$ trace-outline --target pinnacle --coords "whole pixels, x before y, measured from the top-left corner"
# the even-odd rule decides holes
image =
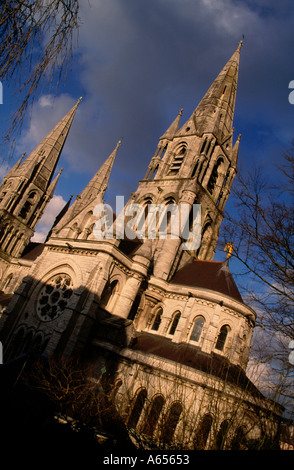
[[[167,139],[169,140],[173,138],[177,132],[179,128],[180,119],[183,113],[183,108],[181,108],[178,113],[177,117],[175,119],[166,131],[160,138],[160,140],[163,139]]]

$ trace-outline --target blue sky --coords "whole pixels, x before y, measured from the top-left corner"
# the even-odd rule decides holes
[[[242,133],[239,157],[239,171],[245,172],[255,164],[262,166],[270,177],[276,173],[275,165],[281,163],[283,154],[290,146],[293,138],[294,106],[288,102],[289,82],[294,79],[293,47],[294,43],[294,2],[290,0],[275,1],[271,0],[243,1],[237,0],[139,0],[81,0],[79,37],[67,78],[61,85],[55,99],[47,92],[35,103],[30,120],[28,118],[17,140],[15,159],[24,152],[30,152],[79,98],[83,96],[58,166],[64,168],[53,200],[38,230],[39,235],[46,232],[56,213],[72,194],[79,194],[122,137],[123,141],[119,149],[106,195],[106,201],[112,204],[116,195],[124,195],[127,200],[131,191],[135,191],[139,180],[143,178],[160,136],[183,107],[182,123],[188,118],[199,102],[244,35],[244,45],[241,52],[238,88],[235,115],[235,138]],[[4,134],[7,127],[7,118],[15,106],[14,84],[3,82],[4,102],[0,109],[0,133]]]

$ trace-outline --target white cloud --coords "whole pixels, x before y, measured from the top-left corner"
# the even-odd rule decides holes
[[[53,96],[51,95],[44,95],[40,97],[39,102],[40,107],[43,107],[52,106],[54,102]]]
[[[67,94],[62,94],[55,98],[51,95],[43,95],[34,106],[30,120],[29,128],[17,143],[17,150],[20,155],[23,151],[27,151],[27,156],[55,126],[66,114],[71,108],[75,104],[76,100]]]
[[[36,227],[36,231],[34,235],[30,241],[37,242],[44,242],[45,239],[54,222],[56,217],[62,209],[67,202],[59,195],[55,195],[48,204],[44,212],[44,213]]]

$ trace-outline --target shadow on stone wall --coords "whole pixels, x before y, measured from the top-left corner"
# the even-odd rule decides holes
[[[31,277],[27,277],[7,308],[5,322],[2,321],[0,336],[4,351],[4,364],[0,365],[0,384],[1,443],[11,465],[18,461],[31,463],[49,461],[76,465],[77,461],[97,464],[97,457],[108,449],[134,449],[126,429],[111,401],[111,395],[117,368],[117,357],[101,347],[96,347],[94,340],[98,338],[110,343],[119,349],[126,347],[132,336],[132,322],[110,314],[99,307],[99,300],[93,293],[82,287],[71,293],[69,301],[63,312],[68,315],[68,320],[63,329],[51,327],[56,320],[41,322],[35,311],[28,311],[27,307],[35,289],[42,290],[42,285]],[[52,337],[58,338],[58,342],[54,346]],[[69,349],[73,352],[69,355],[65,354]],[[76,406],[70,406],[71,399]]]

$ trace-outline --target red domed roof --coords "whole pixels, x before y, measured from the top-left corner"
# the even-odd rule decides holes
[[[171,281],[172,284],[177,284],[187,286],[207,289],[221,293],[231,297],[238,301],[243,302],[242,298],[231,273],[228,266],[228,259],[224,262],[196,260],[193,260],[178,271],[177,271]]]

